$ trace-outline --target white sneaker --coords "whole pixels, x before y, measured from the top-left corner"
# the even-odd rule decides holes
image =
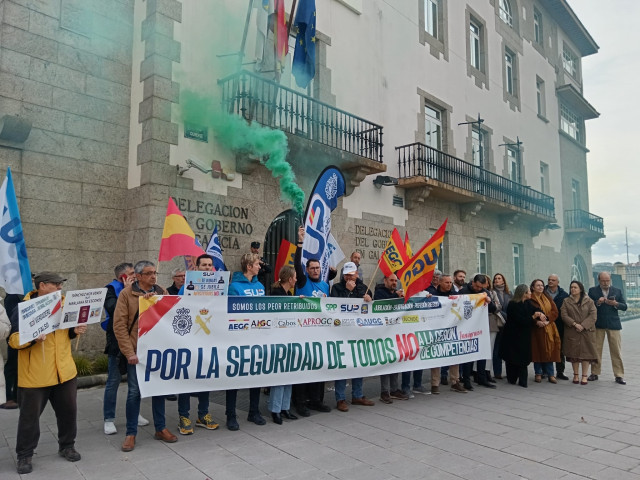
[[[141,415],[139,415],[138,418],[138,426],[145,426],[149,425],[150,421],[145,418]]]
[[[117,429],[114,423],[115,422],[104,422],[104,434],[107,435],[112,435],[117,433]]]

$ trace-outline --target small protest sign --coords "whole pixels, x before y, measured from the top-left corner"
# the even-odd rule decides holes
[[[81,325],[96,323],[101,321],[103,307],[107,291],[106,287],[94,289],[80,290],[67,292],[65,299],[64,308],[62,314],[62,321],[59,327],[61,329],[66,329],[75,327]]]
[[[229,283],[230,272],[226,271],[187,271],[184,291],[184,296],[216,296],[227,295]]]
[[[49,294],[37,297],[33,299],[18,304],[19,314],[19,332],[20,346],[35,340],[40,335],[49,333],[59,328],[60,322],[62,318],[61,291],[56,291]]]

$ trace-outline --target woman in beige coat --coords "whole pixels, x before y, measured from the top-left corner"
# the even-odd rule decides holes
[[[586,385],[589,365],[597,361],[597,355],[595,343],[595,326],[597,313],[594,303],[586,294],[582,283],[574,280],[570,285],[570,296],[564,300],[561,309],[561,317],[565,324],[563,344],[564,354],[572,364],[574,375],[572,383]],[[578,382],[580,363],[582,367],[582,380]]]

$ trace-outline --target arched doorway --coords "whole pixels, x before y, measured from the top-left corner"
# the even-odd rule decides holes
[[[270,225],[265,236],[263,253],[265,261],[275,270],[275,265],[280,244],[283,239],[295,244],[297,243],[297,231],[302,222],[300,216],[294,209],[289,209],[276,216]],[[278,272],[272,271],[265,286],[267,294],[270,292],[272,283],[273,283]]]

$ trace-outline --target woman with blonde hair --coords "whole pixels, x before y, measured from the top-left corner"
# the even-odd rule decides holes
[[[564,300],[561,309],[561,317],[565,325],[564,334],[564,353],[568,361],[572,363],[573,371],[573,383],[587,385],[589,365],[597,362],[597,355],[595,341],[595,327],[597,312],[594,302],[585,292],[584,285],[580,282],[575,280],[570,283],[570,296]],[[580,365],[582,365],[582,380],[578,382]]]
[[[535,382],[541,383],[543,374],[547,375],[550,383],[556,384],[557,382],[554,372],[554,363],[560,361],[561,341],[555,322],[559,313],[557,308],[553,300],[545,291],[545,283],[540,279],[536,279],[530,284],[531,296],[530,303],[534,310],[535,327],[532,332],[532,359],[534,363],[535,378]]]
[[[507,379],[509,383],[515,385],[517,381],[521,387],[527,388],[528,373],[527,368],[531,362],[532,354],[532,348],[531,333],[535,323],[533,307],[529,301],[531,295],[529,287],[524,283],[516,287],[514,294],[507,307],[508,319],[504,328],[500,348],[500,356],[505,362]]]
[[[290,406],[292,389],[292,385],[280,385],[271,387],[268,404],[274,423],[282,425],[283,421],[283,417],[290,420],[295,420],[299,417],[290,412]],[[273,296],[292,296],[297,280],[296,272],[293,266],[283,266],[280,270],[278,277],[278,281],[273,284],[270,295]]]

